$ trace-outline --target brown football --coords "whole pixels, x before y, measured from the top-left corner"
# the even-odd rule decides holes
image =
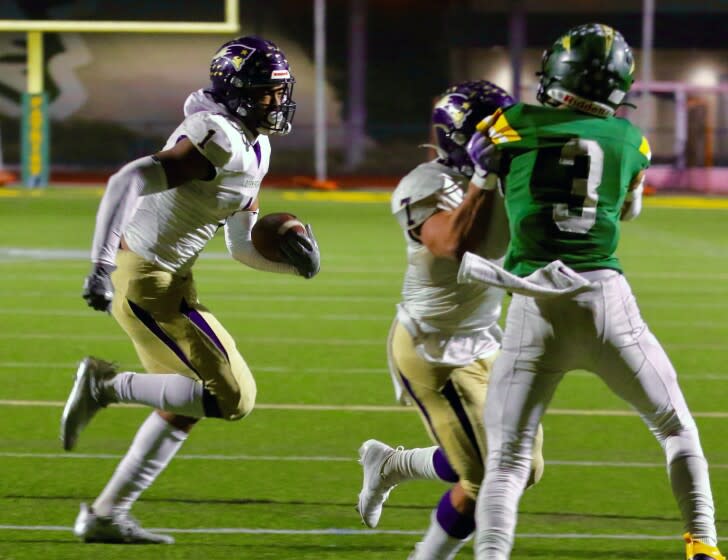
[[[305,227],[295,215],[284,212],[278,212],[265,215],[259,218],[252,229],[251,236],[252,243],[260,254],[271,261],[282,262],[285,260],[279,249],[281,240],[284,234],[292,228],[306,236]]]

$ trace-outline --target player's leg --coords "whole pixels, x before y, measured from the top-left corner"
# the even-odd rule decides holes
[[[596,370],[614,392],[634,407],[663,447],[665,453],[671,485],[685,524],[685,529],[693,539],[713,548],[717,541],[714,517],[714,507],[707,465],[700,442],[698,431],[678,383],[676,373],[665,351],[643,321],[627,281],[621,276],[605,284],[605,346]]]
[[[417,407],[424,424],[432,439],[440,444],[459,480],[456,486],[445,493],[432,513],[430,526],[411,557],[417,560],[423,559],[450,558],[460,549],[474,530],[474,503],[482,476],[485,441],[482,425],[482,411],[487,383],[489,361],[480,360],[461,368],[436,366],[424,360],[417,351],[411,334],[401,325],[395,331],[393,338],[393,358],[404,387]]]
[[[363,472],[362,488],[359,495],[357,508],[364,523],[370,527],[376,527],[380,518],[383,505],[396,485],[412,480],[439,480],[453,483],[458,481],[459,477],[450,464],[443,450],[437,446],[407,449],[400,447],[395,448],[377,440],[371,439],[364,442],[358,450]],[[399,401],[403,402],[401,391],[411,403],[411,397],[404,388],[398,370],[395,357],[402,361],[413,352],[411,341],[402,326],[395,320],[390,331],[387,342],[388,359]],[[431,369],[430,365],[415,356],[413,367]],[[437,442],[428,428],[433,441]],[[397,333],[397,343],[395,345],[395,333]]]
[[[545,341],[552,329],[538,314],[532,299],[514,295],[509,309],[502,350],[495,362],[489,383],[485,409],[485,428],[487,435],[488,451],[484,479],[476,502],[476,519],[477,523],[475,557],[479,559],[508,560],[513,544],[517,514],[518,503],[534,468],[533,454],[541,453],[539,437],[541,430],[540,421],[563,375],[562,370],[544,362]]]
[[[393,489],[404,482],[419,480],[435,480],[454,483],[460,479],[449,463],[442,449],[437,446],[422,448],[405,448],[401,446],[395,448],[381,441],[371,439],[364,442],[359,449],[359,462],[362,466],[363,480],[357,508],[364,523],[371,528],[377,527],[384,503]]]
[[[232,419],[240,418],[251,410],[255,399],[255,386],[253,378],[228,333],[202,306],[187,306],[186,301],[198,301],[191,280],[175,284],[176,279],[164,274],[137,274],[129,283],[120,283],[116,278],[115,317],[131,337],[143,364],[148,371],[166,372],[148,375],[126,372],[105,380],[103,390],[105,397],[112,402],[142,402],[162,409],[151,415],[140,428],[129,450],[91,510],[83,506],[75,527],[75,533],[86,541],[117,542],[169,542],[172,538],[150,534],[139,527],[128,514],[137,497],[156,479],[180,448],[192,426],[202,415]],[[185,396],[185,386],[189,395],[186,406],[197,405],[190,415],[180,414],[187,410],[175,407],[174,395]],[[152,293],[160,281],[167,284],[163,293]],[[151,287],[145,285],[151,275],[155,280]],[[183,385],[180,380],[190,381]]]

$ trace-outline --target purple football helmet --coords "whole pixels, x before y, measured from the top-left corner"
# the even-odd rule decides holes
[[[238,38],[223,44],[213,57],[210,68],[211,87],[207,90],[217,102],[226,106],[229,111],[235,115],[252,121],[257,131],[263,134],[286,134],[291,131],[296,105],[291,96],[295,80],[290,71],[289,64],[284,54],[273,42],[253,36]],[[261,105],[257,100],[261,93],[282,84],[284,87],[281,104]]]
[[[469,177],[473,175],[473,165],[466,151],[466,145],[481,120],[495,112],[499,108],[504,108],[515,103],[514,99],[503,89],[488,81],[479,80],[460,83],[447,89],[436,102],[432,115],[432,122],[435,135],[438,161],[459,171]]]

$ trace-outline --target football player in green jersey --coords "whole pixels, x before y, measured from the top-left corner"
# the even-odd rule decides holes
[[[561,379],[568,370],[585,369],[598,374],[615,393],[635,408],[665,451],[671,485],[684,521],[688,560],[724,560],[718,549],[710,481],[696,425],[684,399],[674,369],[660,344],[644,322],[615,253],[621,221],[639,215],[644,171],[651,159],[648,142],[631,122],[614,116],[633,82],[634,55],[620,33],[605,25],[590,24],[570,29],[544,53],[538,95],[541,106],[518,104],[498,111],[480,123],[467,148],[477,169],[463,205],[483,203],[499,183],[504,192],[511,240],[503,270],[496,275],[517,287],[508,312],[502,352],[494,364],[485,410],[488,451],[486,473],[477,502],[476,559],[507,560],[510,556],[515,530],[517,506],[529,475],[531,451],[537,427]],[[541,282],[550,275],[573,281],[571,289],[544,289]],[[461,278],[467,277],[472,260],[467,254],[460,268]]]

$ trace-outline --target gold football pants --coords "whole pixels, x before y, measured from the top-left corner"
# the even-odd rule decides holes
[[[254,379],[231,336],[210,312],[199,303],[192,274],[178,275],[169,272],[143,259],[132,251],[119,250],[116,260],[117,270],[111,275],[115,291],[112,309],[113,316],[131,339],[144,368],[150,373],[178,373],[199,381],[215,397],[223,418],[230,420],[240,419],[251,412],[255,403],[256,387]]]

